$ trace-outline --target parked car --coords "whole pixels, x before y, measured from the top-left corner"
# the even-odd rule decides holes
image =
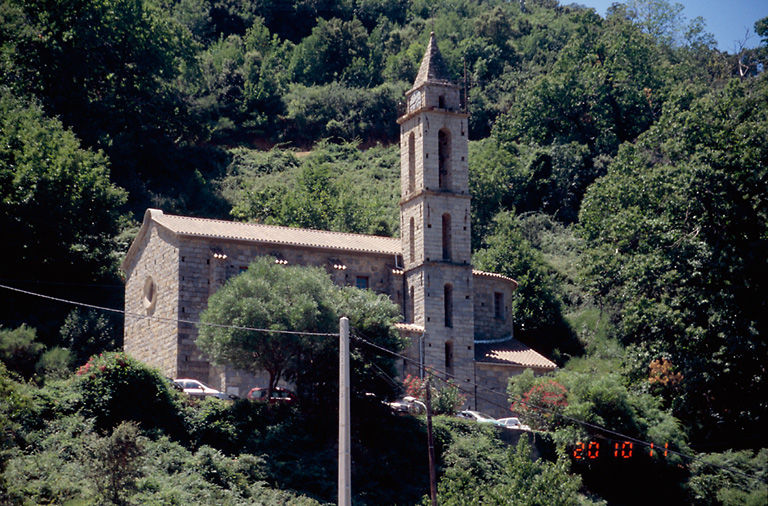
[[[297,402],[295,394],[288,390],[281,387],[275,387],[269,400],[270,403],[282,403],[289,404]],[[268,388],[256,387],[250,390],[247,395],[247,398],[251,400],[265,402],[267,397]]]
[[[172,380],[182,388],[185,393],[193,397],[215,397],[221,399],[231,399],[232,396],[207,386],[195,379],[183,378],[178,378],[176,379]]]
[[[520,422],[519,418],[515,417],[508,417],[506,418],[497,419],[496,422],[501,426],[509,429],[524,430],[529,431],[532,429],[527,425],[525,425]]]
[[[406,396],[401,399],[391,402],[386,403],[395,414],[410,414],[414,415],[419,414],[426,414],[426,405],[414,397],[410,396]]]
[[[486,423],[497,424],[497,420],[489,415],[476,411],[469,410],[465,410],[458,413],[457,412],[457,416],[468,419],[473,420],[479,423]]]

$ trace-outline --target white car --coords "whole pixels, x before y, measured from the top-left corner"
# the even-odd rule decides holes
[[[178,378],[173,381],[180,386],[186,394],[195,397],[215,397],[221,399],[229,399],[231,396],[205,385],[198,380],[185,378]]]
[[[497,419],[497,424],[503,427],[510,429],[523,430],[529,431],[532,429],[527,425],[525,425],[520,422],[519,418],[515,417],[509,417],[505,418]]]
[[[497,420],[490,416],[480,412],[468,410],[465,410],[458,413],[457,412],[457,416],[468,419],[473,420],[479,423],[486,423],[497,424]]]
[[[400,414],[408,413],[413,415],[426,414],[426,406],[419,400],[411,396],[404,396],[401,400],[385,403],[392,409],[393,413]]]

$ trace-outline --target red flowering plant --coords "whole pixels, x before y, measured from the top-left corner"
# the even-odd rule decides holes
[[[180,410],[182,402],[170,386],[170,381],[163,377],[159,372],[144,365],[121,352],[107,352],[93,356],[77,370],[75,380],[82,397],[81,411],[84,415],[95,418],[97,426],[101,429],[110,429],[125,421],[137,421],[144,428],[156,428],[173,427],[173,432],[184,428]]]
[[[525,423],[536,429],[543,430],[548,430],[560,423],[558,415],[568,406],[567,395],[567,389],[561,384],[551,379],[547,379],[536,383],[518,398],[514,399],[510,409],[522,417]]]

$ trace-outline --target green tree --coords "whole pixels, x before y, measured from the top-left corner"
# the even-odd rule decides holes
[[[166,15],[152,2],[144,0],[101,0],[34,2],[11,0],[3,6],[13,13],[18,23],[8,26],[8,39],[3,40],[7,57],[2,60],[3,84],[9,85],[18,93],[30,94],[39,98],[48,113],[61,117],[63,123],[74,130],[87,145],[108,148],[116,142],[146,142],[153,135],[176,137],[184,132],[183,113],[185,109],[174,86],[174,80],[179,74],[179,63],[190,56],[191,45],[187,39],[188,32]]]
[[[57,289],[69,298],[84,284],[115,280],[117,261],[114,239],[120,228],[120,207],[126,200],[125,192],[111,182],[108,162],[103,153],[84,149],[71,131],[64,129],[58,120],[47,118],[36,104],[16,98],[6,87],[0,87],[0,220],[0,229],[15,239],[7,244],[5,254],[15,261],[0,266],[0,277],[13,285],[29,287],[32,280],[50,283],[48,294]],[[38,328],[48,339],[62,317],[62,308],[39,304],[37,300],[22,298],[5,291],[0,296],[3,302],[0,317],[7,322],[45,322]],[[76,283],[65,288],[61,283]],[[94,289],[90,288],[90,296],[94,297]]]
[[[31,378],[34,372],[35,365],[45,346],[41,343],[37,341],[37,334],[35,329],[22,324],[21,326],[13,330],[0,327],[0,360],[4,363],[6,367],[26,378]]]
[[[513,502],[520,505],[569,505],[590,504],[588,500],[579,494],[581,482],[580,477],[568,473],[568,464],[564,457],[559,458],[555,463],[532,459],[531,446],[526,436],[521,437],[517,445],[506,452],[498,443],[493,444],[488,436],[476,436],[459,438],[445,451],[446,470],[438,485],[438,494],[441,504],[453,505],[480,504],[504,505]],[[423,504],[429,504],[425,497]]]
[[[223,193],[232,206],[232,215],[239,219],[279,225],[390,236],[395,235],[399,227],[397,204],[399,195],[396,146],[386,148],[376,147],[361,151],[354,144],[348,143],[338,145],[322,142],[307,157],[297,158],[292,152],[276,149],[266,152],[243,149],[236,150],[226,178],[222,182]]]
[[[768,449],[762,449],[755,452],[750,450],[734,451],[730,450],[720,453],[704,454],[691,465],[691,475],[687,483],[693,499],[697,504],[733,506],[740,505],[756,505],[764,504],[768,493],[768,487],[765,482],[768,477]]]
[[[92,466],[89,474],[102,498],[116,505],[129,504],[127,496],[136,490],[136,481],[142,474],[142,459],[145,453],[144,444],[140,435],[138,426],[131,422],[124,422],[114,428],[110,436],[95,440],[91,449],[94,457],[90,462]]]
[[[327,21],[321,19],[313,29],[311,34],[296,46],[290,67],[295,81],[306,85],[325,84],[335,81],[341,81],[353,86],[367,86],[378,83],[378,69],[366,69],[366,62],[369,56],[368,35],[362,23],[357,19],[349,21],[334,18]]]
[[[550,355],[558,348],[559,353],[578,354],[580,350],[568,325],[563,318],[558,282],[544,262],[539,252],[532,248],[529,242],[524,238],[518,219],[511,212],[501,212],[495,218],[491,233],[486,238],[486,245],[473,255],[473,264],[481,269],[509,276],[519,282],[512,304],[512,311],[518,338],[534,347],[540,352]]]
[[[35,367],[36,373],[46,379],[59,379],[64,378],[70,375],[72,371],[71,367],[73,363],[73,358],[72,353],[68,349],[56,346],[43,352]]]
[[[766,273],[764,255],[768,224],[766,164],[768,153],[764,139],[768,132],[766,80],[762,77],[742,82],[730,81],[724,88],[704,94],[698,88],[679,90],[665,108],[661,120],[635,143],[623,146],[604,178],[588,190],[580,216],[581,229],[589,246],[585,257],[586,279],[591,290],[608,307],[613,307],[618,336],[632,348],[634,380],[647,382],[649,364],[661,358],[668,359],[682,375],[681,392],[668,391],[668,399],[678,416],[692,428],[692,440],[702,441],[728,427],[728,441],[754,441],[757,424],[766,416],[765,385],[760,379],[768,352],[763,336],[768,329],[764,296]]]
[[[276,265],[273,258],[267,257],[254,261],[245,272],[229,281],[209,299],[208,307],[200,317],[206,323],[234,325],[268,330],[259,331],[203,325],[196,344],[216,363],[229,365],[254,373],[266,370],[269,375],[268,390],[272,391],[280,380],[295,380],[306,400],[325,398],[324,390],[331,388],[334,368],[331,364],[338,353],[338,339],[333,336],[314,336],[301,333],[337,333],[339,316],[349,316],[351,325],[369,338],[394,350],[400,350],[403,344],[395,337],[391,325],[399,316],[399,311],[386,296],[334,285],[326,273],[319,268]],[[370,367],[364,359],[373,360],[372,349],[365,352],[357,350],[358,360],[353,361],[353,367]],[[390,358],[376,360],[387,369],[393,365]],[[363,374],[361,378],[370,378],[370,374]]]
[[[86,362],[91,356],[107,351],[115,351],[120,341],[116,336],[120,331],[120,324],[109,318],[105,313],[92,309],[83,310],[75,309],[67,315],[60,330],[60,338],[63,345],[70,350],[73,355],[74,363],[80,365]]]

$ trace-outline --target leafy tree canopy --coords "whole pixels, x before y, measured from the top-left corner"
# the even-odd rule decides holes
[[[0,87],[0,208],[0,227],[12,240],[6,244],[4,257],[14,260],[0,265],[0,278],[14,281],[17,285],[34,280],[44,280],[49,283],[66,282],[83,284],[114,279],[117,261],[115,238],[121,226],[120,209],[126,198],[125,192],[110,181],[109,165],[103,153],[82,148],[77,137],[57,120],[46,117],[37,104],[15,97],[7,87]],[[6,322],[50,323],[61,316],[62,308],[36,304],[31,309],[30,301],[4,291],[1,295],[3,302],[0,314]],[[71,285],[66,293],[73,293]]]
[[[350,288],[337,287],[321,268],[276,265],[273,258],[266,257],[254,261],[245,272],[229,281],[209,298],[208,307],[201,316],[201,322],[215,324],[294,332],[338,333],[340,316],[346,315],[357,332],[380,345],[396,351],[403,347],[390,325],[399,317],[399,311],[386,296]],[[338,339],[334,336],[316,336],[297,333],[257,331],[202,325],[197,344],[215,363],[224,364],[255,373],[265,369],[270,374],[268,389],[274,389],[280,380],[296,381],[305,400],[324,399],[339,388],[334,373],[337,369]],[[374,358],[379,355],[356,346],[352,365],[362,374],[352,374],[356,379],[355,391],[367,391],[363,387],[373,374],[363,372],[370,367],[369,361],[378,362],[386,371],[394,364],[390,358]],[[376,385],[365,385],[375,390]]]
[[[767,350],[764,337],[766,331],[765,282],[768,278],[764,252],[768,238],[768,209],[766,201],[768,153],[764,139],[768,133],[768,96],[765,75],[752,81],[731,81],[722,89],[702,94],[696,90],[679,90],[656,125],[633,144],[624,145],[605,176],[588,191],[579,221],[588,244],[586,278],[597,297],[616,307],[615,319],[619,337],[636,352],[636,378],[645,378],[651,361],[667,357],[684,376],[682,392],[665,392],[679,417],[695,427],[694,440],[699,441],[726,428],[752,441],[757,425],[766,415],[763,375]]]

